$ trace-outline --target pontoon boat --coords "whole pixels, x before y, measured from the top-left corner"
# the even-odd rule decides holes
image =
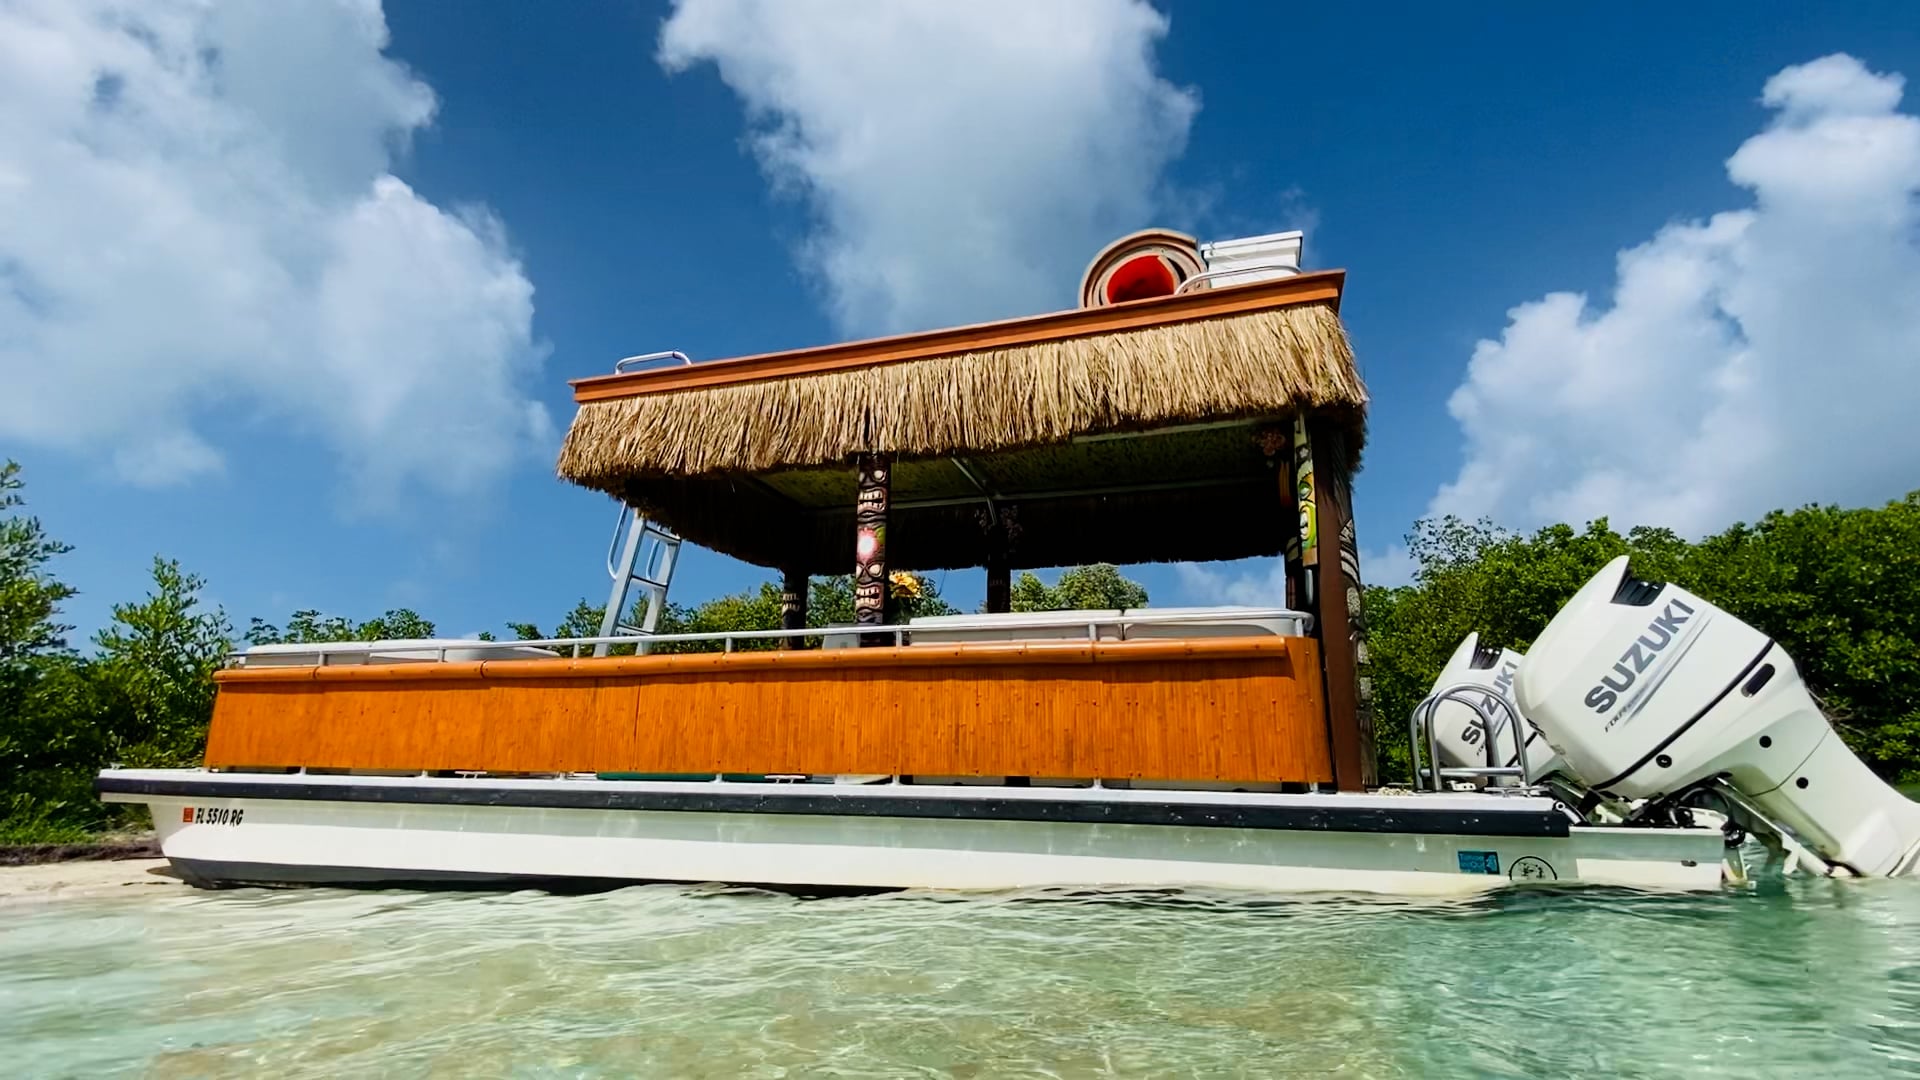
[[[1298,233],[1203,245],[1161,230],[1124,238],[1094,259],[1079,310],[705,364],[673,351],[622,360],[611,375],[580,380],[560,473],[619,502],[607,623],[594,638],[515,643],[435,640],[247,649],[222,673],[203,769],[102,771],[102,797],[150,806],[166,857],[196,883],[588,887],[643,881],[730,882],[810,889],[984,889],[1169,886],[1443,893],[1546,881],[1707,890],[1743,873],[1739,840],[1750,835],[1818,872],[1903,873],[1915,863],[1920,815],[1847,752],[1776,645],[1701,599],[1610,565],[1560,614],[1523,659],[1469,645],[1411,722],[1416,791],[1378,786],[1350,484],[1364,437],[1365,394],[1338,314],[1344,273],[1300,270]],[[1010,613],[1010,572],[1021,567],[1252,557],[1283,559],[1288,596],[1277,607]],[[680,544],[690,541],[781,573],[786,595],[781,629],[736,634],[656,634]],[[975,616],[900,619],[891,572],[985,567],[987,610]],[[809,628],[805,608],[811,576],[853,572],[855,624]]]

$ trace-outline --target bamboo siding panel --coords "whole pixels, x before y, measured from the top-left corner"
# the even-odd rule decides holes
[[[1306,638],[1263,637],[1175,642],[984,644],[567,660],[230,670],[222,673],[206,758],[211,767],[292,766],[413,771],[898,774],[1260,781],[1332,780],[1317,644]]]

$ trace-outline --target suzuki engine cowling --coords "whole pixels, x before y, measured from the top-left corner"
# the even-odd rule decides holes
[[[1656,799],[1717,778],[1732,786],[1814,851],[1861,874],[1894,874],[1910,868],[1920,847],[1920,807],[1878,779],[1839,739],[1807,690],[1791,658],[1767,635],[1681,587],[1634,579],[1624,556],[1608,564],[1563,608],[1533,644],[1515,679],[1516,702],[1573,769],[1596,791],[1630,799]]]
[[[1474,768],[1491,764],[1508,768],[1519,764],[1519,753],[1515,750],[1512,723],[1505,710],[1491,704],[1486,705],[1495,726],[1493,756],[1489,762],[1485,736],[1473,709],[1456,699],[1436,703],[1431,723],[1443,765],[1454,768]],[[1431,689],[1433,693],[1464,684],[1487,687],[1511,699],[1514,679],[1524,655],[1513,650],[1480,646],[1478,633],[1470,633],[1452,655]],[[1527,780],[1533,782],[1560,768],[1561,761],[1535,726],[1525,723]],[[1518,777],[1499,777],[1494,781],[1503,787],[1521,783]]]

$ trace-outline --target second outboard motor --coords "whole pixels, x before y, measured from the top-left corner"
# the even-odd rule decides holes
[[[1435,741],[1446,768],[1475,768],[1491,764],[1508,767],[1519,765],[1519,753],[1515,750],[1511,719],[1498,707],[1489,708],[1495,726],[1493,759],[1490,763],[1483,731],[1473,709],[1457,700],[1437,702],[1432,719]],[[1481,645],[1477,633],[1469,633],[1454,652],[1431,689],[1433,693],[1464,684],[1482,686],[1512,698],[1514,679],[1524,655],[1511,649],[1499,649]],[[1535,781],[1562,768],[1561,761],[1536,726],[1525,723],[1528,782]],[[1518,777],[1497,777],[1494,782],[1502,787],[1520,784]]]
[[[1626,798],[1658,799],[1706,783],[1723,782],[1824,859],[1862,875],[1904,874],[1920,856],[1920,806],[1881,781],[1848,749],[1820,711],[1787,654],[1763,633],[1682,588],[1635,579],[1624,555],[1610,563],[1574,596],[1535,641],[1515,679],[1517,704],[1593,790]]]

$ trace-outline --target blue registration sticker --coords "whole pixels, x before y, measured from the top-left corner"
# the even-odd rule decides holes
[[[1472,851],[1462,850],[1457,853],[1459,870],[1464,873],[1497,875],[1500,871],[1498,853],[1489,851]]]

